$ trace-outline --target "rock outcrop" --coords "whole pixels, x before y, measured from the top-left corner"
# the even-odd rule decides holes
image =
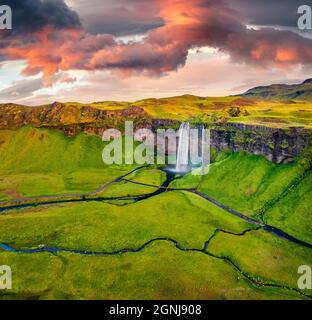
[[[255,126],[240,124],[228,124],[224,125],[214,126],[211,130],[211,145],[218,150],[244,151],[258,155],[262,155],[272,162],[279,163],[288,163],[293,161],[295,157],[301,154],[306,147],[312,144],[312,131],[301,128],[295,128],[281,129],[259,126]]]
[[[87,106],[66,105],[61,103],[56,102],[50,105],[37,107],[26,107],[13,104],[5,104],[0,106],[0,129],[17,129],[23,126],[32,126],[40,128],[57,129],[72,137],[80,132],[88,132],[86,133],[101,135],[104,130],[110,128],[118,128],[122,129],[125,120],[133,121],[137,127],[144,127],[151,122],[151,117],[141,108],[134,106],[125,109],[107,110],[103,110]]]

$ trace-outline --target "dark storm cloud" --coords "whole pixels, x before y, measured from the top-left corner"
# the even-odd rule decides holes
[[[55,81],[55,74],[61,71],[74,70],[117,70],[126,76],[139,73],[156,76],[179,69],[185,65],[190,49],[198,48],[206,46],[216,48],[230,56],[233,61],[268,66],[275,66],[289,68],[290,65],[312,65],[312,41],[304,38],[294,32],[277,30],[273,28],[262,28],[258,30],[246,28],[245,23],[270,24],[277,25],[278,14],[274,14],[272,5],[279,3],[279,8],[287,11],[288,0],[276,1],[261,0],[261,6],[270,6],[266,8],[268,16],[265,22],[256,6],[256,2],[248,0],[253,6],[245,6],[244,12],[238,9],[246,1],[238,0],[232,0],[232,4],[229,8],[229,0],[121,0],[100,2],[99,0],[92,1],[92,6],[89,1],[71,1],[75,10],[84,17],[83,27],[79,29],[72,29],[78,22],[70,9],[60,0],[52,2],[61,6],[56,12],[62,12],[62,19],[58,19],[58,14],[53,15],[55,19],[50,17],[37,33],[27,37],[22,34],[7,38],[7,44],[0,49],[0,55],[10,60],[24,59],[28,65],[23,71],[23,75],[33,76],[42,72],[44,76],[45,84],[48,85]],[[145,27],[151,23],[150,17],[156,18],[160,16],[163,22],[162,26],[149,31],[141,41],[123,42],[111,35],[114,29],[115,33],[124,34],[130,24],[128,17],[130,13],[138,15],[137,21],[141,21]],[[117,33],[117,27],[111,26],[111,31],[99,34],[93,34],[83,28],[86,24],[86,17],[91,14],[106,16],[111,15],[111,19],[120,15],[119,19],[125,22]],[[43,28],[49,20],[53,28]],[[51,14],[51,10],[47,9],[46,15]],[[250,9],[250,15],[245,14]],[[92,7],[97,3],[99,7]],[[51,1],[38,2],[50,3]]]
[[[240,12],[240,13],[246,20],[250,24],[262,26],[277,26],[288,27],[292,28],[297,26],[297,21],[299,16],[297,12],[299,6],[305,4],[312,4],[312,1],[296,0],[231,0],[227,0],[228,4],[233,8]]]
[[[55,28],[76,28],[80,26],[80,22],[78,14],[72,10],[65,4],[63,0],[5,0],[5,4],[11,7],[13,15],[13,29],[11,33],[17,34],[33,32],[40,30],[46,26],[51,26]]]
[[[95,0],[91,1],[81,0],[71,0],[75,9],[79,14],[87,31],[93,34],[102,33],[107,33],[119,36],[145,33],[150,30],[157,28],[163,25],[163,19],[159,16],[158,7],[155,1],[141,0]],[[255,25],[264,26],[296,27],[298,18],[297,10],[299,6],[310,1],[296,0],[226,0],[230,7],[238,11],[242,18],[247,23]],[[201,5],[204,7],[208,1],[203,0]],[[172,0],[168,0],[168,4],[175,2]]]
[[[140,0],[95,0],[91,1],[79,0],[72,0],[73,8],[79,13],[85,29],[92,34],[106,33],[118,36],[136,35],[145,33],[150,30],[157,28],[163,25],[163,19],[158,14],[157,5],[155,5],[154,1]]]
[[[121,11],[114,15],[96,15],[92,16],[92,19],[86,20],[85,26],[88,31],[93,34],[104,33],[113,34],[111,35],[119,36],[140,35],[145,33],[151,30],[159,27],[163,25],[162,20],[154,19],[151,21],[142,20],[137,14],[126,11],[121,10]]]

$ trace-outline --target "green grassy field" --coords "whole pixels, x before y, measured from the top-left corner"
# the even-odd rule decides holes
[[[171,186],[176,187],[197,188],[202,192],[224,204],[245,214],[272,225],[279,227],[293,235],[298,237],[308,242],[312,242],[312,235],[311,231],[312,223],[310,204],[310,200],[312,196],[311,179],[311,173],[298,161],[292,164],[282,165],[272,163],[262,157],[240,153],[229,153],[225,158],[212,164],[209,173],[204,176],[196,176],[189,174],[182,178],[173,182]]]
[[[117,197],[121,195],[124,196],[132,196],[145,194],[154,192],[155,190],[154,186],[160,186],[164,182],[166,178],[166,174],[162,171],[156,169],[148,168],[142,168],[141,170],[137,171],[130,175],[126,177],[129,180],[150,185],[152,186],[147,186],[135,184],[125,181],[120,182],[117,184],[112,184],[102,192],[99,194],[107,197]]]
[[[55,298],[94,299],[128,298],[155,299],[297,299],[306,298],[295,291],[283,287],[296,288],[296,264],[311,263],[311,255],[309,249],[302,249],[288,243],[254,231],[241,236],[231,236],[231,241],[224,241],[221,233],[211,240],[207,250],[217,256],[230,256],[235,263],[239,260],[239,271],[221,258],[215,257],[199,252],[181,252],[170,243],[163,241],[154,242],[141,252],[121,255],[97,257],[89,256],[80,256],[68,253],[41,253],[29,255],[0,252],[0,261],[13,267],[16,282],[13,291],[0,293],[4,299],[16,298],[51,299]],[[138,203],[120,207],[113,204],[93,203],[78,205],[65,205],[32,209],[16,210],[0,216],[0,232],[3,242],[19,248],[32,248],[42,244],[82,250],[113,251],[123,248],[136,249],[151,239],[162,237],[176,239],[184,249],[202,249],[204,243],[214,234],[216,229],[223,228],[230,232],[239,233],[253,227],[195,196],[172,192]],[[278,288],[270,288],[265,284],[276,284]],[[292,276],[287,278],[286,271],[292,272]],[[279,276],[282,269],[284,272],[283,277]]]
[[[232,215],[196,195],[183,191],[169,191],[141,201],[95,201],[37,206],[0,212],[0,242],[19,249],[29,249],[41,247],[58,247],[83,251],[111,252],[126,249],[137,249],[151,240],[156,240],[139,252],[131,252],[110,256],[86,256],[69,253],[44,253],[26,254],[7,252],[0,249],[0,265],[11,265],[13,273],[13,291],[0,291],[0,298],[7,299],[238,299],[306,299],[309,292],[298,292],[296,283],[298,266],[302,264],[312,265],[311,249],[306,249],[258,230],[254,226]],[[2,200],[69,193],[86,193],[94,191],[104,184],[133,170],[135,166],[105,166],[100,156],[104,145],[99,138],[82,134],[72,138],[65,137],[62,133],[43,129],[23,128],[18,131],[0,131],[0,195]],[[311,194],[311,175],[299,161],[288,165],[275,165],[261,157],[241,153],[216,154],[208,176],[199,177],[189,174],[173,182],[170,187],[194,188],[243,213],[278,227],[302,240],[311,242],[311,218],[309,206]],[[93,197],[122,197],[155,192],[155,188],[118,180]],[[165,181],[165,173],[155,166],[137,170],[126,178],[132,181],[159,186]],[[180,244],[178,249],[169,241],[156,239],[173,239]],[[205,253],[203,244],[211,238]],[[219,229],[240,235],[226,234]]]
[[[174,182],[174,186],[186,186],[191,187],[192,185],[199,188],[199,190],[236,209],[242,211],[251,215],[264,206],[266,202],[277,196],[290,185],[292,181],[304,172],[304,167],[297,163],[286,165],[280,165],[274,164],[259,156],[236,153],[229,153],[224,160],[216,162],[211,165],[208,175],[196,177],[191,174],[180,180]]]
[[[0,253],[1,259],[14,268],[16,280],[15,290],[1,297],[5,299],[140,299],[251,299],[257,300],[262,299],[303,299],[295,292],[281,288],[257,287],[242,277],[239,272],[235,272],[231,266],[219,259],[212,258],[204,254],[193,252],[181,252],[168,243],[154,243],[143,252],[110,257],[78,256],[70,254],[63,254],[53,255],[48,253],[31,256],[22,254],[17,256],[11,253]]]
[[[41,244],[49,246],[96,251],[106,250],[112,251],[127,247],[134,248],[154,238],[161,237],[167,237],[178,240],[183,246],[191,248],[201,248],[206,240],[212,235],[215,229],[224,227],[233,232],[239,233],[251,226],[228,214],[208,203],[194,199],[195,195],[185,195],[181,193],[170,192],[140,202],[119,206],[112,203],[102,203],[94,202],[76,205],[72,204],[61,205],[11,211],[0,216],[0,230],[2,242],[21,248],[35,247]]]
[[[269,282],[277,284],[282,283],[286,287],[296,288],[298,277],[296,273],[298,266],[306,264],[311,266],[312,260],[311,249],[305,249],[293,244],[288,243],[286,240],[280,239],[264,232],[263,230],[249,232],[244,237],[239,237],[228,234],[220,233],[211,241],[210,246],[211,252],[220,257],[228,257],[241,269],[245,271],[251,276],[258,279],[261,282]],[[306,290],[306,294],[309,294],[309,290]]]
[[[310,242],[312,242],[312,220],[311,215],[312,211],[311,207],[312,185],[312,173],[310,172],[301,182],[299,185],[295,186],[293,190],[283,198],[274,206],[267,211],[264,216],[264,220],[270,224],[282,228],[286,231]]]
[[[110,181],[135,168],[135,166],[105,165],[102,159],[102,151],[105,145],[99,137],[86,135],[82,133],[73,138],[67,137],[62,132],[30,128],[25,127],[17,131],[10,130],[0,131],[0,152],[1,156],[0,175],[0,196],[1,200],[40,196],[43,195],[53,195],[71,193],[85,193],[96,190],[105,183]]]

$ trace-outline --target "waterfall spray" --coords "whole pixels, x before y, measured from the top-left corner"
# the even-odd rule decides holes
[[[187,169],[189,162],[189,150],[190,130],[190,124],[188,123],[182,123],[179,130],[179,140],[177,158],[176,171],[179,172],[185,171]]]

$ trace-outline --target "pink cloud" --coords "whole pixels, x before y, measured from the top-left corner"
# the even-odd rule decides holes
[[[29,35],[13,35],[11,39],[7,38],[6,43],[0,50],[0,54],[9,60],[22,59],[27,60],[27,66],[23,71],[23,75],[34,75],[40,72],[44,73],[44,83],[47,87],[53,83],[55,74],[60,71],[75,70],[117,70],[124,75],[134,75],[142,73],[147,75],[156,76],[176,70],[185,65],[188,57],[189,49],[204,46],[214,47],[230,55],[233,61],[255,64],[285,67],[296,64],[310,64],[312,60],[312,41],[289,31],[279,31],[272,29],[250,30],[245,27],[239,14],[228,7],[224,0],[152,0],[164,22],[163,26],[148,32],[147,36],[140,42],[123,43],[118,41],[111,35],[106,34],[92,35],[80,28],[69,29],[67,28],[59,29],[49,26]]]

